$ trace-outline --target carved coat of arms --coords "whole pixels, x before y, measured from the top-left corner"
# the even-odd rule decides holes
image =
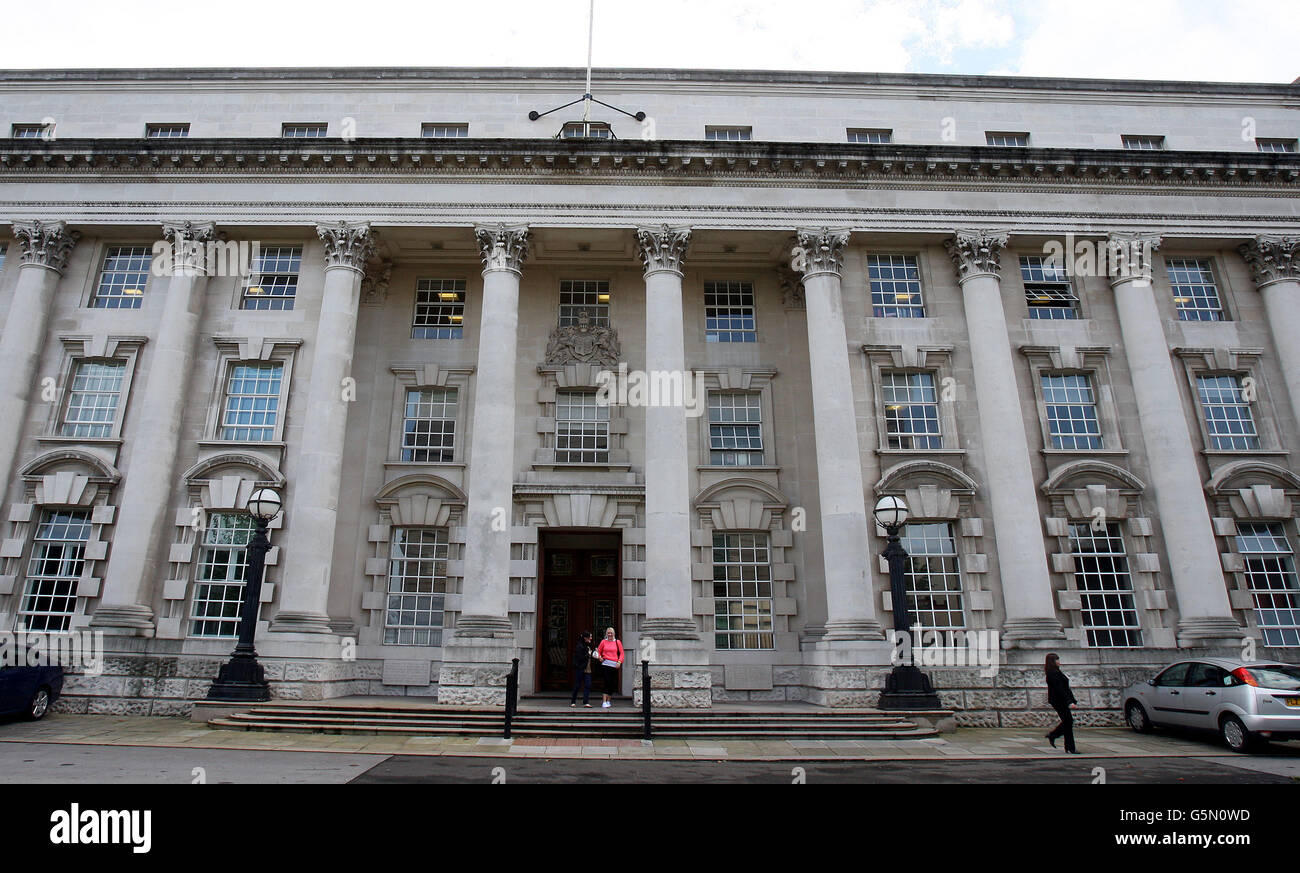
[[[616,331],[609,327],[594,324],[589,313],[584,310],[579,313],[577,324],[557,327],[553,330],[549,338],[545,359],[546,364],[592,363],[602,366],[612,367],[618,364],[621,354],[620,345]]]

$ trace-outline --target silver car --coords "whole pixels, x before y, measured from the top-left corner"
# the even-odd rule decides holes
[[[1123,708],[1127,722],[1134,731],[1145,733],[1155,726],[1200,729],[1217,731],[1232,750],[1243,753],[1260,742],[1300,739],[1300,667],[1272,662],[1249,662],[1233,659],[1205,658],[1179,662],[1164,669],[1151,679],[1129,686],[1123,694]]]

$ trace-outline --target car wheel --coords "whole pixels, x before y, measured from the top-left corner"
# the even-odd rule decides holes
[[[1240,719],[1233,715],[1227,715],[1222,720],[1220,725],[1222,738],[1232,751],[1242,753],[1249,751],[1254,744],[1254,739]]]
[[[27,711],[27,716],[31,721],[39,720],[45,716],[49,710],[51,699],[50,689],[47,687],[42,687],[37,690],[29,704]]]
[[[1152,724],[1144,708],[1141,704],[1134,701],[1129,703],[1126,709],[1126,720],[1131,729],[1135,732],[1140,734],[1149,733],[1152,728]]]

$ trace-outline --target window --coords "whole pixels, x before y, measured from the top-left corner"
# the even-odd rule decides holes
[[[1141,629],[1123,541],[1118,523],[1108,523],[1101,529],[1095,529],[1091,522],[1070,525],[1071,548],[1074,556],[1076,586],[1081,596],[1081,621],[1086,633],[1088,646],[1096,648],[1129,648],[1142,646]]]
[[[749,393],[712,391],[708,396],[710,455],[710,464],[718,466],[749,466],[762,465],[764,461],[762,434],[761,398],[759,394]]]
[[[1261,448],[1260,439],[1256,430],[1250,403],[1246,398],[1241,378],[1235,375],[1197,376],[1197,386],[1211,449],[1222,451],[1247,451]]]
[[[53,124],[35,123],[33,124],[13,124],[11,128],[11,137],[17,139],[23,139],[27,138],[38,139],[44,139],[50,136],[53,132]]]
[[[399,528],[393,528],[390,549],[388,596],[385,618],[385,644],[400,645],[438,646],[442,644],[443,611],[446,591],[449,548],[447,530],[440,528]]]
[[[282,127],[282,137],[289,138],[321,138],[327,136],[327,123],[285,123]]]
[[[581,315],[585,312],[592,325],[609,327],[610,284],[607,280],[561,280],[560,288],[559,327],[579,325]]]
[[[85,546],[90,536],[91,523],[89,510],[46,510],[35,534],[31,557],[28,567],[27,584],[19,614],[20,625],[29,631],[64,632],[69,630],[76,606],[77,590],[85,565]]]
[[[704,287],[706,315],[706,342],[756,342],[754,293],[752,284],[747,282],[706,282]]]
[[[919,373],[885,372],[882,376],[882,395],[888,448],[906,450],[941,449],[942,443],[937,396],[934,375],[928,372]]]
[[[152,261],[151,248],[147,246],[112,246],[106,250],[98,284],[90,302],[91,308],[113,308],[136,309],[141,307]]]
[[[1029,133],[1011,132],[986,132],[986,141],[988,146],[1005,147],[1015,147],[1024,148],[1029,146]]]
[[[853,143],[884,144],[891,144],[893,131],[888,129],[871,129],[851,128],[847,130],[848,142]]]
[[[407,390],[405,408],[401,460],[411,462],[435,462],[448,463],[454,461],[454,445],[456,418],[457,389],[416,388]]]
[[[420,279],[417,284],[415,309],[411,337],[415,339],[462,339],[463,319],[466,296],[466,282],[462,279]]]
[[[75,365],[60,432],[61,437],[100,438],[112,436],[126,365],[125,361],[78,361]]]
[[[713,538],[715,647],[720,650],[757,650],[774,649],[773,608],[770,553],[768,535],[761,533],[715,534]]]
[[[1173,258],[1166,261],[1167,272],[1180,321],[1220,321],[1226,319],[1209,261],[1202,260]]]
[[[1159,674],[1154,681],[1156,686],[1161,687],[1183,687],[1188,675],[1189,670],[1192,665],[1188,663],[1182,663],[1171,666]]]
[[[7,247],[3,246],[0,246],[0,272],[4,272],[3,271],[5,260]]]
[[[556,463],[577,463],[600,464],[608,463],[610,446],[609,431],[610,410],[608,405],[598,404],[596,392],[584,391],[565,391],[557,393],[556,408]]]
[[[564,125],[560,133],[561,138],[614,138],[613,131],[607,122],[569,122]]]
[[[747,126],[705,126],[705,139],[717,141],[747,141],[752,140],[752,128]]]
[[[259,249],[243,288],[241,308],[247,310],[293,310],[301,262],[302,246],[272,246]]]
[[[279,407],[283,365],[279,363],[260,364],[236,364],[231,367],[226,393],[226,400],[221,423],[220,438],[224,440],[255,442],[273,440]]]
[[[256,527],[251,515],[240,513],[211,513],[204,533],[191,611],[191,635],[203,637],[234,637],[238,635],[247,565],[247,546]]]
[[[1158,135],[1122,135],[1122,147],[1127,150],[1165,150],[1165,137]]]
[[[1261,152],[1288,153],[1294,153],[1300,150],[1300,146],[1296,138],[1256,138],[1257,149]]]
[[[1065,450],[1095,450],[1103,447],[1096,401],[1090,376],[1083,374],[1046,374],[1041,377],[1041,382],[1050,436],[1054,448]]]
[[[1040,320],[1074,320],[1080,317],[1079,304],[1064,266],[1042,256],[1021,256],[1020,266],[1030,318]]]
[[[870,255],[868,259],[868,267],[873,317],[925,318],[917,259],[913,256],[903,255]]]
[[[951,523],[936,523],[906,524],[901,541],[909,556],[906,578],[908,605],[913,624],[919,623],[927,630],[957,630],[966,627],[956,547]]]
[[[176,123],[172,124],[148,124],[146,127],[146,137],[163,139],[170,138],[185,138],[189,136],[190,126],[188,123]]]
[[[1247,585],[1254,600],[1257,621],[1265,646],[1300,647],[1300,581],[1297,577],[1294,555],[1281,523],[1239,523],[1237,527],[1237,549],[1244,559]]]
[[[463,138],[468,137],[469,125],[465,123],[424,123],[421,128],[421,136],[427,138]]]

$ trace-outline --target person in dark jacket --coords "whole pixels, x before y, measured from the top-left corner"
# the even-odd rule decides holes
[[[573,655],[574,683],[571,699],[571,707],[575,707],[579,690],[583,692],[583,707],[590,707],[589,699],[592,683],[592,656],[594,652],[592,631],[583,631],[575,647]]]
[[[1065,751],[1070,754],[1078,754],[1073,731],[1073,715],[1070,708],[1078,703],[1070,689],[1069,680],[1059,667],[1059,656],[1053,653],[1047,656],[1045,666],[1049,703],[1060,717],[1060,723],[1046,737],[1055,749],[1057,737],[1063,736],[1065,741]]]

